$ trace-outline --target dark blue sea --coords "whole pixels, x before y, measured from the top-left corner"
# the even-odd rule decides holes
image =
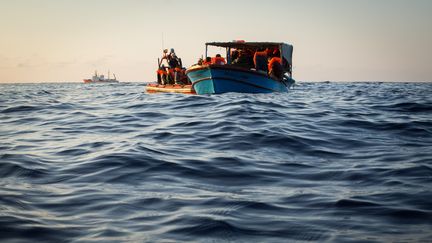
[[[336,82],[318,83],[299,82],[288,94],[248,94],[232,93],[217,95],[147,94],[143,83],[95,84],[64,83],[40,84],[0,84],[0,242],[340,242],[432,242],[432,83],[340,83]]]

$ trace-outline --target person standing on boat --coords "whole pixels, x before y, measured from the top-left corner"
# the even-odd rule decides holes
[[[168,67],[168,58],[169,54],[168,53],[168,49],[164,49],[163,52],[163,54],[159,62],[159,66],[163,66]]]
[[[265,50],[261,48],[256,51],[253,58],[254,64],[256,71],[264,71],[266,74],[268,71],[268,59],[267,55],[268,49]]]
[[[167,68],[169,67],[168,58],[168,49],[164,49],[163,52],[162,58],[160,60],[158,64],[158,68],[157,73],[158,83],[163,85],[167,84],[168,80],[168,75]]]
[[[253,62],[253,58],[249,51],[247,50],[239,49],[238,56],[235,60],[232,61],[232,64],[236,66],[248,69],[252,68],[254,66]]]
[[[269,57],[268,69],[268,73],[271,78],[277,80],[282,80],[283,76],[283,69],[281,59],[280,57],[275,56],[273,57]]]
[[[169,72],[169,76],[171,80],[171,83],[178,84],[178,83],[180,80],[180,78],[183,74],[181,59],[177,57],[173,48],[171,48],[168,56]]]
[[[213,63],[212,62],[211,57],[206,57],[206,59],[202,61],[204,62],[201,64],[205,65],[209,65]]]
[[[238,58],[239,54],[239,51],[237,49],[233,48],[234,49],[231,49],[230,53],[230,57],[231,61],[230,61],[231,63]]]
[[[280,57],[280,53],[279,49],[277,49],[275,48],[273,52],[273,57]]]
[[[171,48],[170,52],[167,56],[169,67],[172,68],[181,67],[180,60],[175,53],[173,48]]]
[[[211,63],[213,64],[220,65],[225,65],[226,63],[226,62],[225,58],[221,57],[221,55],[220,54],[216,54],[216,56],[215,57],[211,59]]]

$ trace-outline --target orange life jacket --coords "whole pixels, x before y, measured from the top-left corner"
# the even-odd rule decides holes
[[[226,64],[225,58],[221,57],[213,57],[211,61],[212,64],[222,65]]]
[[[168,73],[166,71],[162,69],[158,69],[157,72],[157,74],[162,75],[164,75]]]
[[[271,58],[271,59],[268,64],[268,71],[270,72],[272,70],[273,66],[274,63],[277,62],[280,64],[282,64],[281,58],[279,57],[275,57]]]
[[[172,77],[174,75],[175,69],[176,68],[170,68],[169,67],[168,72]]]
[[[262,56],[266,58],[267,58],[267,52],[265,51],[263,51],[259,52],[261,51],[256,51],[253,58],[254,64],[256,67],[256,57],[258,56]]]

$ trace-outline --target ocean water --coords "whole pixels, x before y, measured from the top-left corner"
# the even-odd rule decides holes
[[[51,84],[0,84],[0,242],[304,242],[432,242],[432,83],[309,83],[303,82],[286,94],[244,94],[232,93],[217,95],[146,94],[143,83],[98,84],[92,85],[67,83]]]

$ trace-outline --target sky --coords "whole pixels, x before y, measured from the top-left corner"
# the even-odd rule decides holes
[[[79,82],[92,76],[95,70],[105,74],[110,70],[121,81],[156,81],[157,58],[161,56],[163,48],[174,48],[186,67],[194,64],[205,51],[205,42],[241,40],[286,42],[294,45],[293,62],[293,77],[299,81],[432,81],[432,0],[259,0],[228,0],[206,1],[185,0],[181,1],[165,0],[0,0],[0,83],[13,82]]]

